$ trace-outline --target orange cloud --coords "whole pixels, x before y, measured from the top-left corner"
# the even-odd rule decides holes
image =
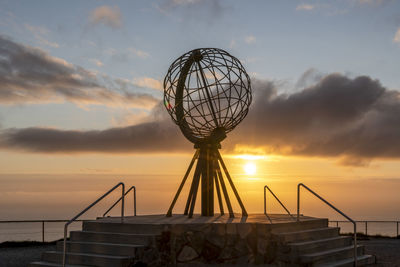
[[[122,16],[119,7],[115,6],[114,7],[103,5],[105,6],[102,6],[98,7],[91,12],[89,19],[92,24],[101,24],[114,28],[120,28],[122,25]]]

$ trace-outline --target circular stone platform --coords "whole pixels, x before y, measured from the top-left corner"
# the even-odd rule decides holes
[[[323,227],[327,226],[329,220],[303,216],[298,223],[292,216],[280,214],[269,214],[270,220],[263,214],[252,214],[244,218],[239,214],[235,214],[235,218],[230,218],[229,215],[206,217],[195,214],[191,219],[184,215],[174,215],[170,218],[163,215],[149,215],[126,217],[123,224],[119,217],[108,217],[85,223],[83,231],[114,232],[132,234],[150,235],[154,237],[138,258],[151,265],[167,265],[204,264],[260,264],[277,262],[277,241],[274,235],[278,233]]]

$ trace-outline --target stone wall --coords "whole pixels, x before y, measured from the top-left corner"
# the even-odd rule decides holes
[[[209,224],[187,224],[165,225],[162,234],[155,240],[153,245],[145,249],[141,254],[142,261],[151,266],[178,266],[192,264],[236,264],[240,265],[274,263],[276,255],[276,242],[273,240],[270,227],[266,224],[248,223],[211,223]]]

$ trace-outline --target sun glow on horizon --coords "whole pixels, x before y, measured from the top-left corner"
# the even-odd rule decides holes
[[[246,160],[264,160],[268,158],[264,155],[260,155],[244,154],[240,154],[238,155],[234,155],[233,158],[241,159]]]
[[[256,164],[253,162],[247,162],[243,167],[244,171],[246,175],[254,175],[256,173],[257,169]]]

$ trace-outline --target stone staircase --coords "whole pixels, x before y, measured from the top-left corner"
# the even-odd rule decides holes
[[[336,228],[328,227],[327,219],[324,224],[311,229],[307,229],[290,231],[276,231],[273,235],[278,244],[278,261],[284,266],[354,266],[354,248],[352,238],[348,236],[340,236],[339,233],[340,228]],[[364,255],[364,247],[359,245],[357,249],[358,254],[357,261],[358,266],[363,266],[375,263],[375,257],[371,255]]]
[[[71,231],[69,240],[67,244],[67,266],[131,267],[140,261],[151,266],[163,266],[160,261],[163,257],[169,258],[165,262],[171,262],[171,248],[180,245],[178,239],[174,239],[165,232],[165,225],[157,224],[137,223],[133,224],[127,223],[121,224],[118,219],[113,221],[101,219],[100,220],[84,222],[82,231]],[[315,219],[298,222],[277,222],[272,225],[264,224],[256,226],[255,240],[244,235],[245,230],[254,226],[242,227],[237,228],[238,234],[255,246],[256,251],[261,249],[260,253],[272,253],[269,262],[274,266],[353,266],[354,262],[353,254],[354,250],[351,237],[339,235],[339,228],[328,227],[328,219]],[[57,250],[43,253],[41,261],[32,263],[28,266],[62,266],[63,248],[63,242],[59,241],[57,245]],[[364,246],[358,246],[358,266],[366,265],[375,263],[375,257],[370,255],[364,255]],[[182,234],[189,237],[192,230],[202,228],[195,224],[188,226],[188,232],[178,224],[169,234]],[[242,225],[247,226],[240,223],[229,224],[235,227]],[[269,241],[268,245],[262,242]],[[256,257],[254,264],[258,262]]]
[[[103,223],[99,221],[91,221],[89,222],[83,222],[83,231],[71,231],[69,241],[67,241],[67,266],[72,266],[76,267],[83,266],[93,266],[110,267],[114,266],[123,267],[133,266],[139,257],[143,259],[146,249],[153,247],[160,232],[156,226],[138,225],[135,228],[128,225],[117,223]],[[38,262],[33,262],[28,266],[62,266],[63,252],[63,240],[57,243],[57,250],[42,253],[42,260]]]

